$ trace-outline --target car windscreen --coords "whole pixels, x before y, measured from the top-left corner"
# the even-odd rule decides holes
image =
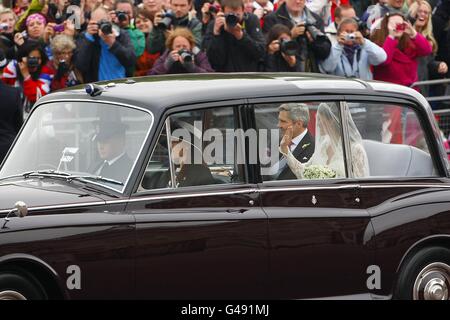
[[[141,151],[153,123],[153,117],[151,113],[142,109],[118,105],[88,101],[84,102],[52,102],[38,106],[31,115],[4,164],[0,172],[0,179],[11,176],[24,174],[31,172],[35,174],[49,173],[63,177],[72,177],[69,179],[81,179],[86,182],[96,183],[118,191],[123,191]]]

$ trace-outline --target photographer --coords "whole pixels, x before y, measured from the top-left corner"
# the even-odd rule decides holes
[[[17,20],[17,17],[11,9],[2,9],[0,12],[0,48],[4,50],[6,57],[6,59],[10,60],[15,58],[16,49],[14,39],[14,26]]]
[[[74,62],[77,69],[81,71],[84,82],[93,82],[101,80],[109,80],[131,76],[136,61],[136,57],[128,33],[121,31],[119,27],[112,25],[109,13],[102,7],[97,7],[92,13],[87,27],[87,31],[78,39]]]
[[[140,57],[143,53],[145,49],[145,36],[143,32],[135,27],[132,23],[134,16],[133,6],[131,0],[117,0],[115,7],[115,11],[112,12],[114,19],[114,23],[120,27],[128,32],[129,36],[134,48],[136,57]]]
[[[50,90],[50,85],[52,77],[52,72],[46,65],[47,61],[47,57],[41,45],[35,41],[29,40],[18,49],[17,60],[12,60],[6,67],[3,72],[3,81],[7,84],[17,87],[22,87],[25,98],[24,104],[24,111],[29,112],[36,101],[42,96],[46,95]]]
[[[274,11],[274,6],[271,1],[267,0],[254,0],[252,6],[253,4],[253,12],[260,20],[260,24],[262,28],[264,25],[264,19],[266,15]]]
[[[153,75],[166,74],[193,73],[199,73],[214,72],[209,63],[206,54],[200,51],[198,47],[195,47],[195,40],[193,35],[189,29],[185,28],[176,28],[169,36],[166,42],[167,50],[157,61],[149,74]]]
[[[292,38],[298,42],[299,48],[297,56],[300,60],[302,71],[311,72],[319,72],[318,65],[318,61],[322,60],[327,58],[330,52],[331,46],[331,42],[324,33],[324,23],[320,17],[305,7],[305,0],[286,0],[276,11],[269,14],[265,17],[263,30],[265,34],[276,24],[282,24],[288,27],[291,31]]]
[[[356,13],[353,7],[349,5],[341,5],[336,8],[334,14],[335,17],[334,22],[330,23],[326,28],[325,26],[325,32],[327,36],[330,40],[333,46],[337,41],[337,30],[339,25],[344,19],[351,18],[356,18]]]
[[[433,13],[432,20],[433,32],[436,40],[439,45],[438,51],[437,52],[436,59],[440,61],[444,61],[450,67],[450,0],[442,0],[438,6],[435,9]],[[448,69],[447,71],[447,77],[449,76]]]
[[[201,12],[202,32],[203,36],[206,32],[208,25],[210,21],[214,20],[217,14],[217,13],[221,11],[221,6],[219,1],[214,1],[210,2],[205,2],[201,8]]]
[[[321,68],[327,73],[349,78],[353,77],[365,80],[372,80],[373,76],[370,70],[370,65],[378,65],[384,62],[387,57],[386,52],[380,47],[369,40],[364,38],[362,34],[358,29],[358,22],[352,18],[343,20],[339,26],[337,43],[333,44],[329,57],[320,64]]]
[[[192,0],[170,0],[170,3],[172,10],[168,10],[162,13],[155,14],[154,27],[149,36],[148,43],[148,48],[150,48],[150,53],[156,53],[158,52],[163,53],[165,49],[166,33],[168,33],[176,27],[184,27],[190,29],[194,36],[196,45],[200,47],[202,40],[202,24],[196,17],[191,15],[190,11],[192,7]]]
[[[206,32],[203,46],[206,50],[210,62],[212,66],[216,71],[225,72],[257,72],[259,63],[264,57],[265,49],[265,42],[263,34],[261,32],[258,18],[253,14],[244,14],[244,4],[242,0],[222,0],[222,12],[217,13],[215,20],[210,23]]]
[[[65,35],[58,35],[51,41],[51,47],[53,54],[53,59],[49,61],[47,65],[54,75],[51,85],[51,91],[53,91],[83,83],[81,73],[73,66],[72,60],[73,52],[76,46],[72,38]]]
[[[298,59],[296,57],[298,46],[297,42],[292,41],[289,28],[281,24],[275,24],[268,33],[267,40],[268,38],[267,52],[264,65],[264,71],[269,72],[292,72],[301,71],[301,66]]]

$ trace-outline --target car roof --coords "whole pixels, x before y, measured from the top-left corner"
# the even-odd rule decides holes
[[[403,86],[372,81],[364,81],[352,78],[343,78],[334,76],[312,73],[210,73],[206,74],[193,74],[140,77],[116,80],[109,82],[97,82],[104,90],[100,95],[93,97],[87,94],[83,85],[59,91],[45,96],[40,99],[38,104],[54,100],[78,100],[105,101],[138,106],[157,113],[161,110],[171,106],[193,104],[214,101],[219,101],[276,96],[316,94],[326,95],[359,94],[387,94],[412,96],[423,105],[428,105],[425,99],[414,90]]]

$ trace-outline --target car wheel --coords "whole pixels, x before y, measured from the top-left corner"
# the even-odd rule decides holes
[[[450,280],[450,250],[440,247],[431,247],[423,249],[407,260],[401,270],[396,289],[394,298],[398,299],[429,300],[449,300]]]
[[[46,299],[45,293],[40,284],[30,275],[25,276],[21,274],[10,272],[2,272],[0,275],[0,300],[39,300]]]

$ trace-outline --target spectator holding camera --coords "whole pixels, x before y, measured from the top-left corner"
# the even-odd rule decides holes
[[[408,15],[411,21],[414,25],[415,30],[424,36],[433,48],[432,54],[419,58],[418,73],[419,81],[423,81],[431,79],[444,78],[448,71],[448,65],[443,61],[436,60],[435,57],[438,47],[437,43],[433,35],[431,16],[432,9],[430,4],[424,0],[418,0],[409,7]],[[423,94],[428,95],[428,88],[425,87],[421,90]]]
[[[115,22],[120,28],[125,30],[128,32],[131,41],[133,45],[136,57],[140,57],[143,53],[145,49],[145,36],[143,32],[135,27],[131,22],[132,22],[134,18],[134,14],[133,5],[131,0],[117,0],[115,4],[115,10],[113,14]]]
[[[345,19],[352,18],[357,18],[356,13],[353,7],[349,5],[341,5],[336,8],[334,12],[335,17],[334,22],[330,23],[326,28],[325,26],[325,32],[327,36],[330,40],[333,46],[337,41],[337,32],[339,24]]]
[[[190,29],[194,36],[196,45],[200,47],[202,40],[202,23],[193,15],[189,13],[192,7],[192,0],[170,0],[171,10],[168,10],[163,13],[157,13],[154,22],[155,26],[150,33],[148,41],[150,53],[154,53],[158,52],[163,53],[165,49],[166,34],[170,33],[169,31],[177,27],[184,27]]]
[[[446,62],[448,67],[450,64],[450,4],[450,0],[442,0],[436,7],[433,13],[432,21],[433,27],[433,33],[437,42],[439,46],[436,57],[437,60]],[[450,76],[448,72],[447,70],[447,76]]]
[[[86,32],[77,40],[77,48],[74,61],[77,69],[81,71],[84,82],[92,82],[104,80],[109,80],[131,76],[136,60],[135,52],[128,33],[123,31],[118,27],[112,24],[110,14],[102,7],[98,7],[91,13],[91,17],[88,23]]]
[[[372,36],[373,41],[384,49],[387,55],[386,61],[374,67],[374,79],[409,86],[418,80],[418,58],[432,53],[432,47],[428,42],[425,37],[416,31],[409,21],[406,21],[401,14],[396,13],[392,14],[388,14],[382,19],[380,27]]]
[[[191,73],[199,73],[214,72],[209,63],[206,54],[197,47],[195,45],[195,39],[192,33],[189,29],[180,27],[175,29],[170,34],[166,41],[167,50],[165,52],[157,61],[149,74],[153,75],[168,74]]]
[[[308,9],[305,5],[305,0],[286,0],[276,11],[271,13],[265,17],[263,30],[266,34],[275,24],[282,24],[288,27],[291,31],[292,38],[299,43],[299,48],[297,56],[300,61],[302,71],[311,72],[319,72],[318,65],[318,61],[322,60],[328,57],[331,47],[331,42],[324,33],[324,24],[322,20],[319,16]]]
[[[11,9],[2,9],[0,12],[0,48],[4,50],[7,61],[15,58],[16,48],[14,40],[14,26],[17,20],[17,17]]]
[[[76,48],[74,40],[70,37],[66,35],[57,35],[52,39],[51,46],[53,54],[53,59],[49,61],[47,65],[54,75],[50,87],[51,91],[69,87],[83,83],[81,72],[74,67],[72,59],[74,50]]]
[[[17,87],[22,87],[25,98],[24,104],[24,111],[29,112],[36,101],[42,96],[46,95],[50,90],[50,85],[53,75],[52,71],[46,66],[47,62],[47,57],[42,47],[37,41],[28,41],[18,49],[17,60],[10,61],[3,72],[3,81],[7,84]]]
[[[200,13],[201,11],[202,32],[203,36],[206,33],[207,27],[210,22],[210,21],[214,20],[217,14],[217,13],[221,11],[221,6],[219,1],[215,1],[211,2],[204,2],[203,6],[201,8]]]
[[[272,27],[267,36],[267,52],[264,63],[264,71],[269,72],[292,72],[301,71],[301,66],[296,57],[298,46],[297,42],[293,41],[290,34],[290,29],[284,25],[280,24],[277,24]]]
[[[252,4],[254,9],[253,12],[260,20],[260,24],[262,28],[264,25],[264,19],[266,15],[274,11],[274,6],[271,1],[267,0],[254,0]]]
[[[209,60],[212,66],[216,71],[225,72],[257,72],[260,61],[264,58],[265,50],[265,40],[261,31],[258,18],[253,14],[244,14],[244,4],[242,0],[222,0],[222,11],[218,13],[215,19],[208,26],[203,45],[206,50]]]
[[[360,31],[358,31],[358,22],[353,18],[347,18],[340,22],[338,29],[338,36],[337,43],[333,44],[329,57],[320,64],[321,69],[327,73],[349,78],[353,77],[365,80],[372,80],[373,76],[370,70],[371,65],[377,66],[387,60],[386,52],[380,47],[368,39],[365,39]]]

